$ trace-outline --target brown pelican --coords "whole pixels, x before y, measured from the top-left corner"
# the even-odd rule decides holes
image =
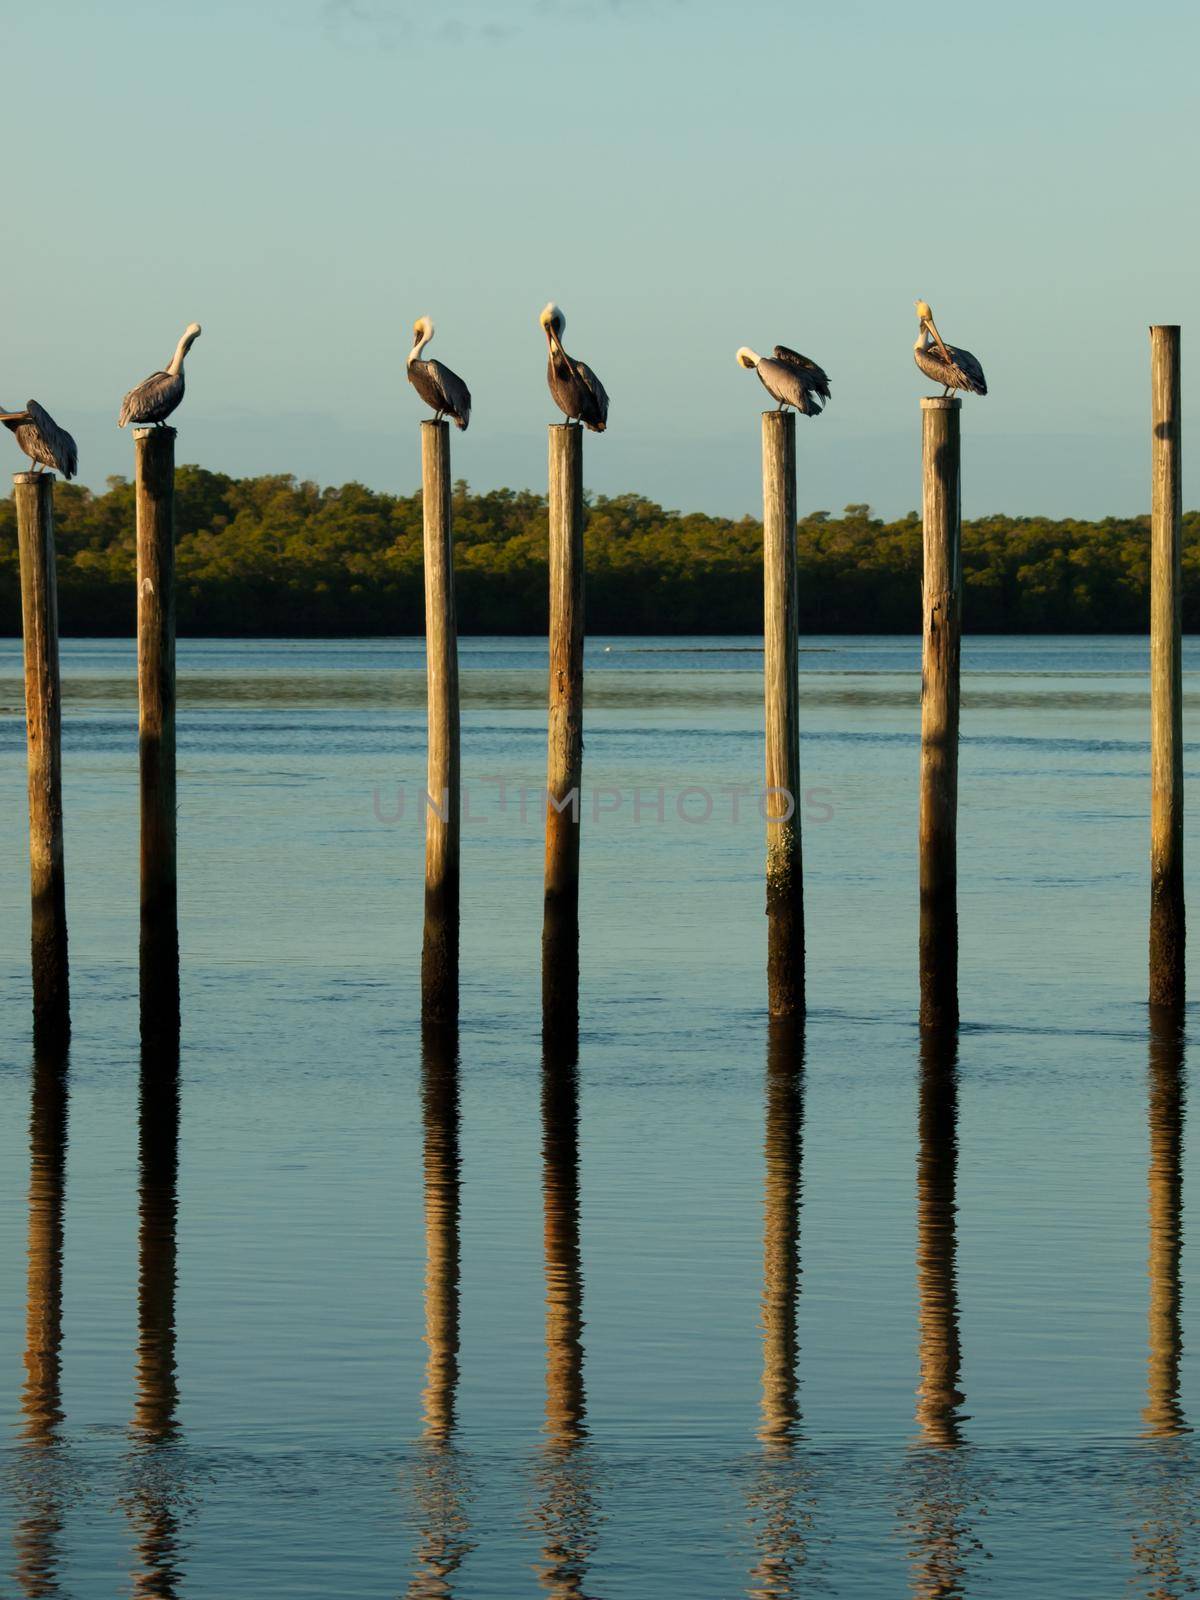
[[[814,362],[788,347],[776,344],[773,357],[764,358],[748,347],[739,348],[736,355],[737,362],[746,369],[756,369],[761,382],[767,390],[779,403],[780,410],[789,405],[805,416],[819,415],[830,396],[829,381],[824,371]]]
[[[406,362],[408,379],[419,395],[435,412],[435,421],[448,414],[464,432],[469,424],[471,405],[470,393],[463,379],[437,360],[421,360],[421,350],[434,336],[434,324],[429,316],[421,316],[414,325],[415,344]]]
[[[0,421],[13,433],[20,448],[35,464],[34,471],[38,471],[38,466],[56,468],[68,481],[77,473],[77,446],[72,436],[56,424],[47,412],[34,400],[29,400],[23,411],[13,412],[0,411]]]
[[[578,420],[591,431],[602,432],[606,429],[609,400],[602,383],[586,364],[568,356],[560,342],[565,328],[565,315],[555,303],[549,302],[542,311],[539,320],[547,336],[549,351],[547,373],[548,386],[556,404],[570,421]]]
[[[931,309],[927,302],[919,300],[914,303],[919,321],[919,336],[914,345],[914,357],[917,365],[931,380],[944,385],[944,395],[949,395],[953,390],[962,389],[982,396],[987,394],[987,386],[982,367],[977,358],[970,352],[944,343],[935,325]]]
[[[174,355],[166,370],[154,372],[125,396],[118,419],[119,427],[124,428],[128,424],[161,424],[180,404],[184,396],[184,383],[183,363],[189,349],[201,332],[200,324],[190,323],[181,337]]]

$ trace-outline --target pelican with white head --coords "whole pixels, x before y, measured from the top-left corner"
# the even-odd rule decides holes
[[[162,425],[183,400],[185,390],[184,367],[185,358],[202,331],[199,323],[191,322],[178,341],[174,355],[166,368],[152,374],[124,397],[117,424],[123,428],[130,423],[137,425]]]
[[[601,381],[586,364],[568,355],[561,342],[566,323],[565,314],[555,302],[549,301],[539,314],[539,323],[546,335],[548,348],[547,382],[554,401],[570,422],[578,421],[591,431],[602,432],[606,429],[609,403],[608,396]]]
[[[918,336],[913,348],[915,361],[919,369],[934,381],[944,385],[943,399],[959,389],[982,396],[987,394],[987,385],[981,364],[971,352],[945,343],[937,328],[930,305],[922,299],[914,301],[918,322]]]

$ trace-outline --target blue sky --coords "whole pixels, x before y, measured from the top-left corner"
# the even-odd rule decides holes
[[[944,335],[982,358],[992,393],[964,404],[966,512],[1130,513],[1148,506],[1148,323],[1189,321],[1200,291],[1193,70],[1200,46],[1200,8],[1167,0],[1150,12],[1104,0],[898,5],[874,1],[542,0],[418,5],[405,0],[130,0],[116,8],[81,0],[1,1],[8,198],[0,213],[5,315],[0,326],[0,402],[38,398],[78,437],[84,481],[131,470],[131,441],[114,424],[122,392],[167,359],[189,319],[205,327],[189,361],[179,458],[238,473],[275,471],[410,491],[417,484],[417,400],[403,377],[412,319],[427,311],[439,325],[432,349],[470,383],[476,406],[469,434],[455,437],[455,471],[476,486],[544,484],[546,422],[552,420],[537,311],[552,296],[567,310],[567,348],[596,367],[613,397],[609,433],[587,441],[586,483],[601,492],[638,491],[682,509],[758,510],[758,381],[734,364],[736,347],[791,343],[827,366],[835,395],[825,417],[800,425],[802,510],[863,501],[897,514],[919,502],[919,395],[932,391],[912,364],[913,298],[930,299]],[[1197,388],[1185,381],[1185,423]]]

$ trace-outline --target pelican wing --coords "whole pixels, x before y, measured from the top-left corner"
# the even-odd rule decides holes
[[[777,344],[774,348],[774,358],[779,361],[804,373],[806,384],[824,399],[829,399],[831,395],[828,377],[818,364],[805,356],[787,347]]]
[[[580,417],[594,431],[604,431],[606,426],[609,406],[609,398],[603,385],[596,374],[583,362],[572,359],[571,364],[580,382],[591,396],[594,407],[594,416],[590,419],[586,414]]]
[[[442,402],[440,408],[454,418],[458,427],[465,431],[469,423],[472,402],[470,392],[465,382],[453,371],[437,360],[432,360],[425,364],[429,373],[441,392]]]
[[[159,371],[152,374],[124,397],[117,424],[122,428],[131,423],[149,423],[162,421],[176,409],[184,395],[184,374],[171,374],[165,371]]]
[[[72,436],[57,424],[45,409],[35,400],[30,399],[26,405],[26,410],[46,453],[40,457],[46,465],[53,465],[68,481],[76,475],[78,464],[77,446]]]
[[[773,398],[793,407],[803,415],[812,416],[821,414],[828,389],[823,390],[811,381],[811,372],[779,359],[761,358],[756,369],[761,382]]]
[[[987,385],[981,363],[973,353],[947,344],[947,349],[954,364],[966,382],[956,385],[979,395],[987,395]]]

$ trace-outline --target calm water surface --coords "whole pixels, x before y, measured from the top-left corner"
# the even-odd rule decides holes
[[[922,1045],[915,1026],[918,641],[806,638],[801,656],[810,1015],[803,1031],[767,1028],[762,880],[760,655],[753,640],[597,640],[589,643],[579,1048],[541,1040],[539,962],[545,653],[535,640],[465,641],[463,1018],[457,1038],[418,1025],[425,691],[420,642],[184,642],[180,647],[180,874],[184,1025],[179,1063],[138,1041],[136,723],[131,645],[66,643],[65,792],[75,1034],[67,1068],[33,1059],[29,1041],[24,756],[19,644],[0,640],[0,981],[4,988],[0,1158],[0,1594],[17,1596],[294,1597],[757,1596],[1181,1596],[1200,1584],[1200,1460],[1194,1440],[1200,1312],[1187,1236],[1186,1041],[1146,1015],[1147,648],[1141,639],[967,641],[960,839],[963,1025],[956,1045]],[[1200,655],[1188,645],[1188,701],[1200,694]]]

